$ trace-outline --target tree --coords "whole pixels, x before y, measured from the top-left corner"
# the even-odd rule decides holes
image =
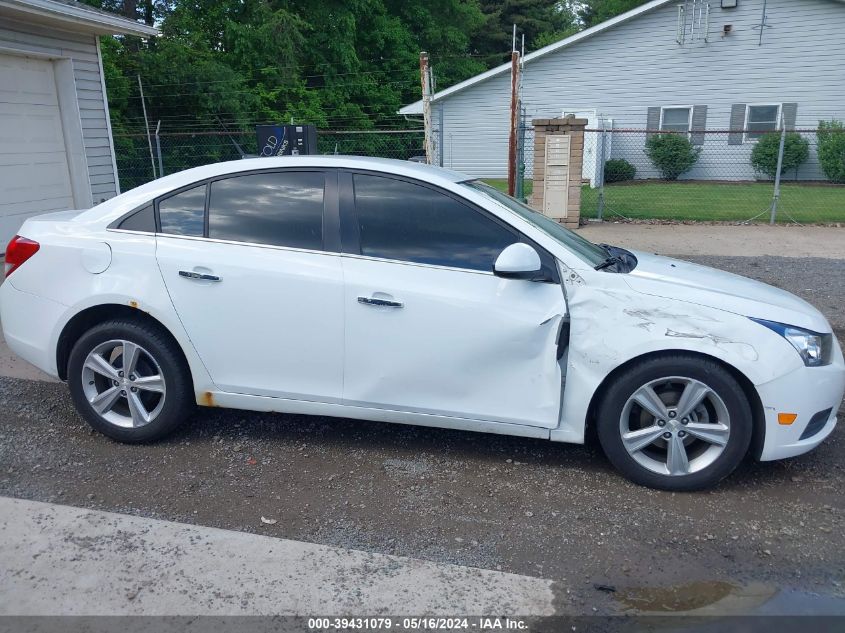
[[[366,129],[378,126],[408,126],[395,112],[404,104],[419,98],[418,51],[427,49],[432,55],[434,73],[439,89],[483,71],[488,66],[470,54],[471,36],[483,27],[485,19],[476,0],[430,0],[422,4],[394,0],[204,0],[199,11],[195,0],[85,0],[88,4],[158,25],[164,35],[146,40],[130,37],[104,38],[103,54],[115,130],[138,130],[143,123],[136,74],[143,78],[150,121],[161,121],[165,131],[205,125],[220,130],[219,120],[230,129],[248,129],[257,122],[298,120],[325,127]]]
[[[518,48],[524,34],[527,51],[531,51],[559,40],[578,29],[576,17],[568,2],[547,0],[514,0],[494,1],[489,0],[481,2],[480,6],[485,18],[484,24],[472,40],[473,53],[480,55],[491,67],[509,59],[512,48],[513,24],[517,26]]]
[[[577,16],[585,27],[591,27],[633,9],[645,4],[648,0],[585,0],[577,4],[580,5],[577,11]]]

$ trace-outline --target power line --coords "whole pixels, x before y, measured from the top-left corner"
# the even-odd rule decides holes
[[[321,73],[301,76],[305,79],[327,77],[335,77],[353,75],[364,75],[385,73],[394,74],[415,72],[416,54],[407,59],[403,58],[387,58],[381,57],[366,61],[356,60],[361,64],[384,63],[410,63],[409,69],[384,70],[378,69],[367,71],[351,71],[343,73]],[[431,54],[432,65],[437,65],[440,61],[460,59],[473,59],[496,58],[504,56],[498,53],[480,54],[462,54],[443,55]],[[144,84],[150,87],[159,87],[179,85],[203,85],[217,83],[224,83],[238,80],[236,79],[213,80],[190,82],[180,82],[149,84]],[[305,65],[293,64],[292,65],[274,66],[269,68],[276,71],[283,70],[301,70],[309,67]],[[250,77],[241,80],[259,82],[268,80],[266,78]]]

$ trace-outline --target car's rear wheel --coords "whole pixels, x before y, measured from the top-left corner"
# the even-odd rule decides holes
[[[71,351],[68,367],[68,382],[75,407],[93,428],[116,440],[133,443],[157,440],[174,431],[190,413],[193,403],[190,375],[183,357],[169,336],[152,325],[133,321],[115,320],[94,327],[81,336]]]
[[[700,489],[714,485],[737,467],[748,449],[752,428],[751,409],[742,388],[728,371],[714,361],[691,355],[675,354],[668,356],[652,358],[636,364],[621,373],[607,390],[598,408],[598,433],[603,449],[613,464],[633,482],[655,488],[680,491]]]

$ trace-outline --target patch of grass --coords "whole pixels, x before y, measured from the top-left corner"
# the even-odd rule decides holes
[[[773,195],[773,183],[652,182],[605,185],[605,218],[617,214],[634,219],[660,219],[706,221],[745,221],[762,213],[758,220],[768,221]],[[845,222],[845,186],[814,184],[784,183],[781,189],[777,220],[781,222],[790,222],[789,215],[799,222],[818,223]],[[582,190],[582,216],[588,218],[597,216],[599,190],[584,186]]]
[[[768,222],[773,196],[773,182],[698,182],[686,181],[674,182],[634,181],[605,186],[604,218],[609,219],[620,216],[632,219],[657,219],[683,221],[713,221],[742,222],[760,214],[756,221]],[[790,217],[802,223],[845,223],[845,185],[787,182],[782,184],[777,217],[777,222],[790,222]],[[582,218],[593,218],[597,216],[599,191],[586,185],[582,189]],[[507,181],[503,179],[485,179],[485,181],[503,191],[507,190]],[[526,180],[526,195],[530,194],[532,182]]]

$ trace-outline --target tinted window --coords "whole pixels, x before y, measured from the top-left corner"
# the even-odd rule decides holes
[[[468,206],[446,195],[425,187],[402,181],[375,176],[354,175],[355,203],[360,230],[361,255],[486,271],[492,271],[495,260],[505,247],[519,240],[513,232]]]
[[[479,180],[461,183],[483,194],[512,211],[563,245],[593,266],[597,265],[607,258],[607,252],[603,249],[563,226],[556,221],[543,215],[525,204],[485,183]]]
[[[155,221],[153,205],[151,204],[139,210],[130,216],[124,219],[118,226],[119,229],[148,232],[155,233]]]
[[[162,233],[192,236],[204,236],[204,214],[206,185],[203,184],[160,201],[159,206],[159,214]]]
[[[319,172],[279,172],[247,175],[216,181],[211,184],[209,211],[209,237],[213,238],[316,250],[322,249],[322,225],[324,186],[325,180],[324,174]]]

